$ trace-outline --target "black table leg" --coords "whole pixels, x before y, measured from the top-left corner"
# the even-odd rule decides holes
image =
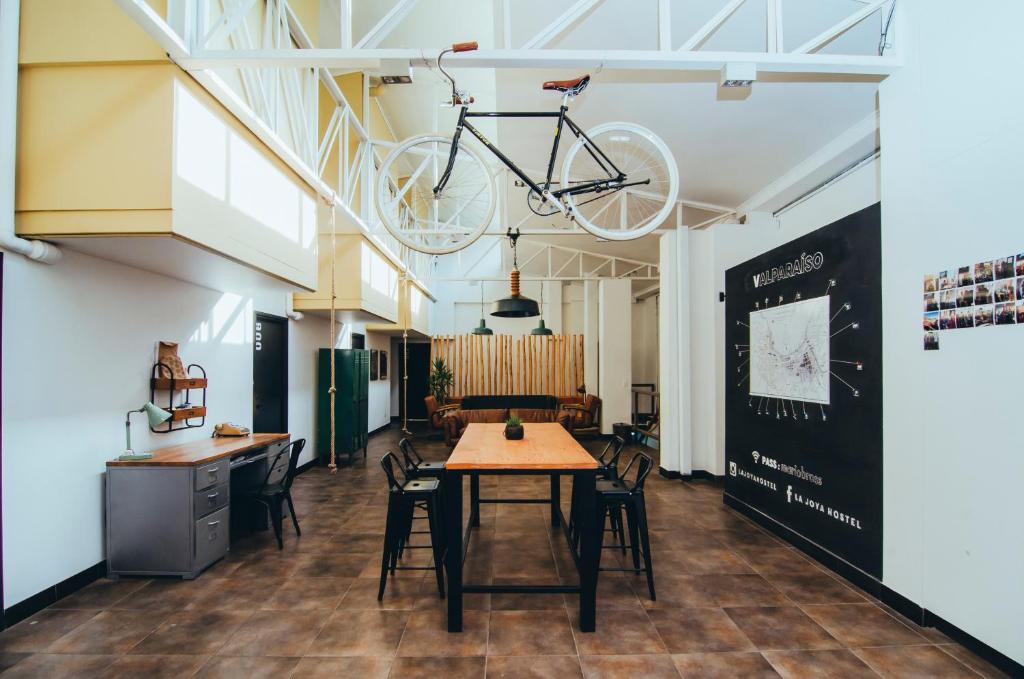
[[[598,532],[601,524],[598,520],[598,511],[596,499],[596,472],[591,470],[576,472],[575,482],[579,484],[577,497],[579,504],[579,513],[581,542],[580,555],[580,627],[582,632],[594,632],[596,628],[596,592],[601,553],[601,537]]]
[[[480,476],[474,473],[470,478],[471,524],[474,527],[480,527]]]
[[[552,528],[561,526],[560,519],[560,476],[553,473],[550,477],[551,488],[550,499],[551,523]]]
[[[463,473],[456,471],[446,471],[444,477],[446,544],[446,555],[445,559],[448,585],[447,590],[448,632],[462,632],[463,597],[462,584],[463,500],[462,481]]]

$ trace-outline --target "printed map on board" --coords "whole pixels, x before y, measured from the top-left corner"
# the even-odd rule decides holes
[[[750,335],[750,395],[824,404],[830,404],[830,304],[828,295],[821,297],[751,312],[749,317]]]

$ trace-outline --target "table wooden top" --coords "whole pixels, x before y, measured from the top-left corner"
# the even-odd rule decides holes
[[[151,459],[126,461],[112,460],[107,462],[107,467],[128,466],[197,466],[229,457],[290,438],[289,433],[260,433],[242,437],[224,437],[203,439],[154,450]]]
[[[523,440],[506,440],[503,434],[505,423],[470,423],[444,466],[449,470],[571,470],[596,469],[598,465],[595,459],[558,423],[524,423],[525,432]]]

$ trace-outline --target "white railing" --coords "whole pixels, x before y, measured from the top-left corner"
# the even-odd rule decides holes
[[[144,0],[116,0],[121,7],[161,44],[172,60],[187,68],[205,88],[248,127],[325,199],[350,213],[369,237],[398,268],[421,280],[429,275],[430,259],[407,250],[381,228],[372,204],[371,193],[382,150],[369,134],[329,70],[322,67],[269,65],[256,67],[227,62],[206,68],[190,68],[190,58],[199,51],[212,49],[243,53],[251,49],[297,51],[313,46],[288,0],[168,0],[166,15],[160,15]],[[322,134],[320,130],[321,92],[330,97],[331,111]],[[363,109],[367,109],[368,99],[365,82],[363,86]]]

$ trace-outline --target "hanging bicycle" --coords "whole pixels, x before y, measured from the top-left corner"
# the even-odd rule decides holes
[[[402,243],[415,250],[431,254],[447,254],[468,246],[483,234],[490,224],[498,201],[493,173],[481,152],[461,139],[466,130],[517,177],[527,190],[527,204],[534,213],[543,216],[559,213],[596,236],[609,240],[632,240],[656,230],[674,209],[678,191],[678,169],[669,148],[652,131],[628,122],[608,122],[585,132],[567,115],[569,102],[589,85],[590,75],[570,80],[545,82],[542,89],[562,93],[562,104],[557,112],[469,112],[473,97],[459,87],[441,63],[447,53],[477,50],[476,42],[456,44],[440,52],[436,65],[452,85],[451,99],[442,105],[461,107],[453,136],[422,135],[409,138],[393,149],[380,166],[375,189],[375,204],[385,228]],[[557,118],[557,122],[545,177],[536,181],[490,141],[469,120],[473,118]],[[567,129],[576,138],[563,159],[560,182],[553,179],[562,133]]]

